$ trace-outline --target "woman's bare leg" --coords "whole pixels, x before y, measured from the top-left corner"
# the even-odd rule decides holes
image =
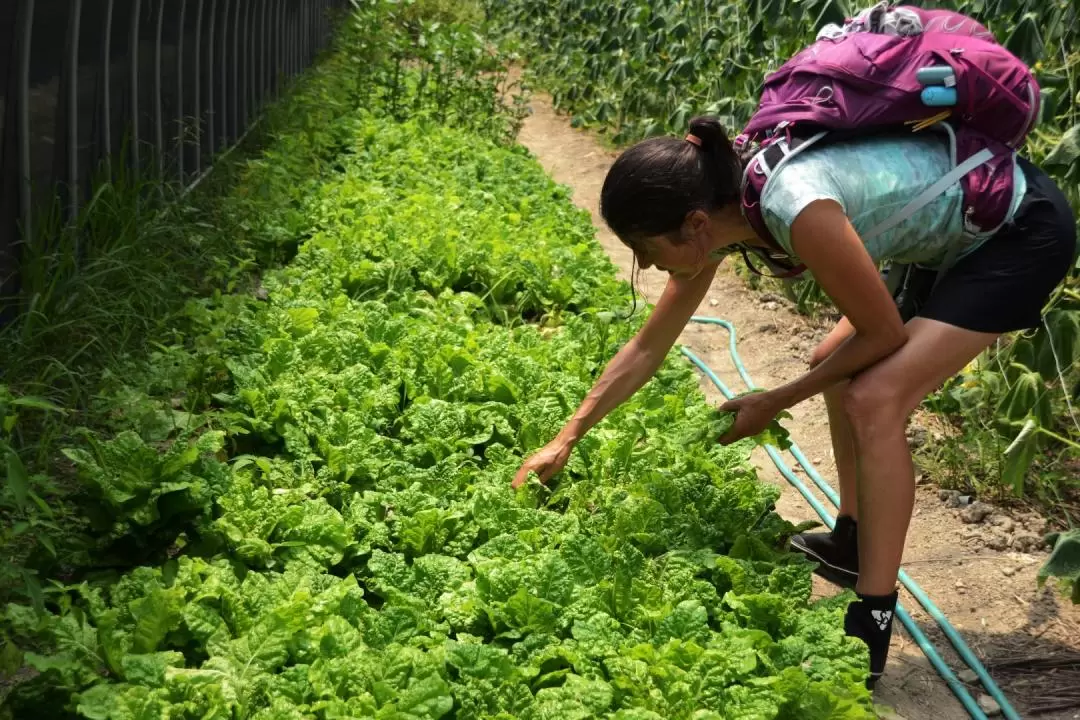
[[[823,394],[828,414],[829,426],[840,491],[841,500],[839,514],[848,516],[857,521],[858,517],[857,486],[857,468],[854,441],[844,404],[849,382],[843,382],[827,390]],[[837,347],[853,333],[854,329],[844,317],[815,350],[811,358],[811,367],[816,366],[832,353]]]
[[[995,340],[997,335],[966,330],[937,321],[917,317],[907,324],[909,340],[900,350],[856,376],[845,391],[844,406],[854,443],[857,464],[859,574],[857,593],[874,596],[883,596],[894,592],[914,501],[914,467],[904,431],[908,416],[928,394],[961,369]]]

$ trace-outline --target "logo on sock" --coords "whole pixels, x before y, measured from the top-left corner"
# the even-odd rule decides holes
[[[882,631],[886,630],[892,618],[892,611],[888,610],[872,610],[871,614],[874,620]]]

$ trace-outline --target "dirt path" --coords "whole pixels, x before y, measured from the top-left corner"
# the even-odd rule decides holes
[[[992,533],[986,525],[965,525],[956,509],[948,508],[932,485],[920,485],[903,565],[935,602],[985,663],[995,658],[1044,657],[1080,647],[1080,609],[1067,604],[1051,590],[1037,590],[1035,576],[1045,554],[993,551],[984,546]],[[700,312],[732,320],[739,332],[739,352],[752,378],[761,386],[774,387],[803,373],[810,350],[825,331],[792,311],[782,299],[765,297],[750,290],[728,267],[722,267]],[[572,188],[575,202],[592,214],[599,241],[626,278],[630,274],[631,254],[604,226],[598,212],[600,189],[614,156],[589,133],[571,128],[566,118],[556,115],[547,96],[536,94],[519,139],[535,155],[555,180]],[[887,672],[876,691],[876,700],[908,719],[960,720],[969,716],[905,631],[897,624]],[[836,480],[823,401],[816,397],[793,409],[794,419],[786,423],[798,444],[827,480]],[[726,334],[719,328],[691,324],[680,338],[734,387],[740,382],[729,361]],[[1037,715],[1029,710],[1037,695],[1046,693],[1025,674],[990,671],[1022,717],[1080,718],[1080,707]],[[801,496],[783,479],[763,452],[754,457],[762,478],[784,488],[778,511],[793,522],[816,518]],[[948,641],[914,599],[902,591],[901,601],[939,650],[948,646]],[[666,276],[654,271],[643,274],[640,285],[649,301],[658,299]],[[1016,518],[1001,518],[993,533],[1041,532],[1041,527],[1026,527]],[[1059,681],[1062,693],[1073,692],[1080,681],[1080,666],[1075,676]],[[836,593],[834,586],[815,580],[815,592],[822,595]],[[943,657],[958,671],[966,667],[949,651]],[[1038,682],[1051,682],[1059,671],[1041,671]],[[721,399],[711,384],[702,382],[711,400]],[[976,697],[982,692],[977,684],[970,689]]]

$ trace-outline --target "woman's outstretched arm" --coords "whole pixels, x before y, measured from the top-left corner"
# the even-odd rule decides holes
[[[713,263],[692,277],[671,275],[653,312],[641,329],[611,360],[573,416],[555,438],[526,461],[515,475],[513,486],[518,487],[526,481],[530,471],[536,472],[543,483],[564,467],[576,443],[596,424],[644,385],[655,373],[704,297],[719,266]]]

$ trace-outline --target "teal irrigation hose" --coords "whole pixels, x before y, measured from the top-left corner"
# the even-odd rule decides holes
[[[896,609],[896,616],[908,631],[934,667],[945,680],[970,715],[977,720],[988,720],[986,716],[949,667],[945,664],[925,635],[899,603]],[[783,460],[775,447],[767,445],[765,450],[781,473],[803,496],[827,526],[831,529],[836,522],[826,508],[794,474]],[[691,351],[684,347],[680,351],[709,378],[728,399],[734,398],[734,393],[718,378],[712,370]]]
[[[948,620],[917,583],[901,569],[898,579],[939,625],[963,660],[971,667],[987,691],[1000,706],[1003,716],[1008,720],[1019,720],[1019,716],[981,663]],[[957,697],[974,718],[984,718],[985,714],[974,702],[964,686],[943,661],[905,611],[898,607],[897,615]],[[775,448],[766,446],[766,451],[778,469],[800,492],[826,524],[831,528],[834,522],[828,512],[784,462]],[[748,388],[756,389],[737,351],[737,338],[735,328],[730,322],[717,318],[695,316],[690,319],[697,323],[719,325],[729,332],[729,352],[736,369]],[[797,445],[793,443],[790,452],[814,483],[834,505],[839,505],[839,497],[805,457]],[[726,397],[731,398],[733,394],[706,364],[684,347],[683,354],[702,370]]]

